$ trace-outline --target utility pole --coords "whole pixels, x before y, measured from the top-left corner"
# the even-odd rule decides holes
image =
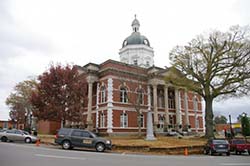
[[[230,129],[230,138],[233,138],[233,134],[235,134],[233,132],[231,120],[231,115],[229,115],[229,119]]]

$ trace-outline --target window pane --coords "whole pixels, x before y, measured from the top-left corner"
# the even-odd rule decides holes
[[[144,127],[144,115],[142,115],[140,116],[141,120],[141,127]]]
[[[81,136],[81,131],[73,131],[72,136],[82,137]]]
[[[87,132],[82,132],[82,137],[90,137],[90,134]]]

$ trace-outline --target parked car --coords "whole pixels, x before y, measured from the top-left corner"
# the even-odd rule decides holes
[[[228,157],[230,154],[230,146],[228,141],[224,139],[209,139],[207,143],[204,148],[204,153],[207,154],[214,155],[215,153],[220,154],[226,154]]]
[[[95,148],[97,152],[102,152],[106,150],[107,149],[111,150],[112,146],[111,140],[109,140],[102,138],[98,137],[93,133],[89,131],[80,129],[65,128],[61,128],[58,132],[55,137],[55,143],[56,143],[62,146],[63,149],[71,149],[75,147],[76,147]]]
[[[26,143],[33,143],[37,141],[39,139],[36,137],[31,135],[27,132],[21,130],[11,129],[13,130],[8,130],[1,132],[0,133],[0,138],[2,142],[13,141],[24,141]]]
[[[230,142],[230,151],[236,152],[234,153],[236,154],[240,154],[244,152],[248,152],[249,156],[250,154],[250,143],[248,142],[244,139],[232,139]]]

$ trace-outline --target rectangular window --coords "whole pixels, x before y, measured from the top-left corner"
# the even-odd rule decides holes
[[[138,65],[138,62],[136,58],[134,61],[134,65]]]
[[[173,99],[168,99],[168,107],[171,109],[175,109],[175,100]]]
[[[196,120],[196,124],[195,122],[196,128],[199,128],[200,124],[199,123],[199,118],[197,116]]]
[[[144,94],[143,96],[143,91],[144,90],[141,89],[137,90],[137,96],[138,100],[137,98],[138,102],[137,100],[138,104],[143,104],[144,103],[143,100]]]
[[[126,88],[121,88],[120,91],[120,101],[124,103],[127,103],[128,101],[128,97]]]
[[[101,89],[101,103],[107,102],[106,101],[106,90],[104,86],[102,86]]]
[[[100,127],[105,127],[105,116],[102,112],[101,114],[100,119]]]
[[[140,117],[141,119],[140,124],[141,122],[140,126],[143,127],[144,127],[144,115],[141,115]]]
[[[120,116],[120,127],[124,128],[128,127],[128,117],[126,113],[122,113]]]

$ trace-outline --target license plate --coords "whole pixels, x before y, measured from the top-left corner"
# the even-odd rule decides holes
[[[219,145],[220,146],[217,146],[221,148],[226,146],[222,145]]]

